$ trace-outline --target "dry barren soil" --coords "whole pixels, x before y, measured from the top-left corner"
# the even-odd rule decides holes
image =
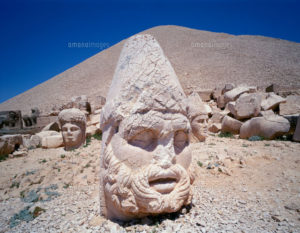
[[[192,165],[196,173],[196,179],[194,185],[194,196],[192,205],[185,207],[177,213],[160,216],[149,217],[125,223],[112,222],[99,216],[99,161],[101,144],[99,140],[93,139],[89,145],[73,151],[67,152],[62,148],[52,149],[44,149],[40,148],[29,150],[28,156],[8,159],[0,163],[0,232],[172,232],[300,232],[300,160],[299,156],[300,144],[288,141],[252,141],[228,138],[222,138],[210,135],[205,142],[192,144],[193,160]]]

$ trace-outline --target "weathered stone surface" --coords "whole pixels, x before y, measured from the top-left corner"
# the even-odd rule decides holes
[[[256,94],[257,93],[248,94],[244,93],[246,94],[243,94],[238,98],[234,107],[233,115],[234,113],[235,118],[240,120],[258,116],[259,112],[260,114],[261,104],[261,96]]]
[[[211,100],[212,99],[212,95],[213,91],[212,89],[201,89],[203,90],[198,90],[196,91],[203,101],[207,101],[206,102]]]
[[[106,104],[101,113],[101,126],[103,134],[101,157],[100,192],[100,200],[101,214],[111,219],[117,219],[126,220],[147,215],[174,212],[178,210],[184,205],[191,202],[191,185],[193,181],[193,177],[189,169],[191,161],[191,154],[189,141],[191,130],[187,109],[188,109],[187,99],[172,67],[156,40],[150,35],[137,35],[128,39],[124,46],[119,59],[108,95]]]
[[[263,99],[261,103],[261,107],[263,110],[267,110],[272,109],[272,110],[276,109],[279,105],[281,103],[285,102],[286,100],[280,96],[277,95],[271,92],[272,93],[268,93],[268,96],[267,94],[266,99]]]
[[[81,110],[82,112],[86,112],[87,114],[91,114],[92,111],[91,106],[88,100],[88,97],[86,95],[82,95],[80,96],[76,96],[72,97],[71,101],[72,103],[72,108],[76,108]]]
[[[221,132],[222,124],[220,123],[214,123],[207,129],[211,132],[214,133],[218,133],[220,130]]]
[[[62,135],[55,135],[51,136],[47,136],[42,138],[41,144],[43,148],[57,148],[61,146],[63,146],[63,139]]]
[[[90,115],[90,119],[87,123],[87,126],[99,124],[100,122],[100,114],[95,114],[97,115]]]
[[[58,120],[57,116],[41,116],[37,117],[37,122],[36,127],[41,128],[43,128],[52,123],[58,121]],[[57,114],[58,116],[59,111]]]
[[[194,118],[193,119],[191,123],[192,130],[193,134],[196,139],[197,140],[193,140],[194,142],[198,142],[197,141],[201,142],[205,141],[206,137],[206,133],[207,125],[208,116],[206,115],[199,115]]]
[[[227,103],[231,101],[235,101],[241,94],[249,92],[250,88],[248,87],[242,86],[238,86],[240,87],[237,87],[225,93],[224,96],[225,103]]]
[[[249,86],[249,93],[256,93],[258,90],[259,89],[255,86]]]
[[[189,104],[189,106],[188,113],[192,128],[193,135],[194,135],[196,139],[195,141],[205,141],[206,135],[205,136],[206,125],[208,118],[209,111],[212,109],[208,109],[207,104],[204,103],[201,99],[197,92],[193,92],[188,96],[187,100]]]
[[[197,92],[192,92],[187,98],[187,99],[189,106],[189,110],[188,115],[189,113],[189,118],[192,119],[199,115],[208,115],[207,109],[205,105],[206,105],[202,100],[200,96],[199,96]]]
[[[97,98],[92,99],[91,103],[92,111],[94,114],[98,114],[99,112],[98,113],[95,111],[100,110],[101,110],[101,108],[105,105],[106,101],[106,98],[100,95],[98,96],[95,97]]]
[[[23,128],[21,111],[0,111],[0,131],[2,130],[17,129],[21,129]]]
[[[266,87],[265,91],[268,92],[276,92],[276,85],[272,84],[270,86]]]
[[[19,150],[21,151],[14,151],[13,153],[13,157],[23,157],[28,155],[28,152],[24,150]]]
[[[0,137],[0,155],[7,155],[13,152],[20,147],[23,143],[22,136],[20,135],[5,135]]]
[[[231,83],[227,84],[225,84],[224,88],[222,90],[222,94],[224,94],[229,91],[230,91],[235,88],[235,85]]]
[[[40,113],[39,109],[36,107],[31,109],[31,114],[29,115],[23,115],[22,120],[23,118],[24,125],[25,127],[29,127],[33,126],[37,124],[37,118],[39,117]]]
[[[58,118],[63,138],[65,149],[65,150],[69,150],[76,149],[83,145],[84,145],[86,137],[86,118],[84,113],[80,110],[76,108],[71,108],[73,109],[68,109],[64,110],[59,113]]]
[[[49,124],[42,129],[42,131],[55,131],[60,132],[60,128],[58,122],[53,122]]]
[[[222,108],[221,109],[225,108],[226,104],[225,100],[224,95],[222,95],[218,97],[217,100],[217,104],[218,108]]]
[[[86,130],[86,137],[88,137],[101,132],[101,129],[98,127],[94,125],[91,125],[87,127]]]
[[[212,96],[215,101],[222,95],[222,89],[220,88],[215,88],[213,91],[213,92]]]
[[[223,112],[215,112],[213,113],[211,118],[210,119],[211,122],[214,123],[221,123],[223,118],[224,118],[225,115],[227,115],[227,112],[221,111]]]
[[[40,137],[36,135],[32,135],[30,138],[30,140],[27,148],[35,148],[41,146],[41,139]]]
[[[236,102],[232,101],[230,102],[228,102],[226,106],[226,108],[234,117],[237,113],[236,112]]]
[[[58,135],[60,135],[60,133],[56,131],[41,131],[41,132],[34,134],[39,137],[40,137],[40,140],[44,137]]]
[[[249,120],[243,124],[240,130],[240,137],[244,139],[253,136],[260,136],[266,139],[273,139],[278,136],[280,136],[288,132],[290,128],[290,124],[289,121],[284,118],[280,116],[274,115],[275,116],[263,117],[256,117]]]
[[[280,111],[280,115],[289,115],[300,114],[300,95],[291,95],[286,97],[286,101],[285,103],[281,103],[279,106]]]
[[[209,117],[210,116],[212,115],[212,109],[208,104],[204,104],[204,107]]]
[[[222,121],[222,125],[221,130],[223,132],[229,132],[235,134],[239,134],[240,128],[243,123],[231,117],[227,116],[225,116]]]
[[[259,116],[266,117],[274,116],[275,115],[274,111],[270,109],[271,110],[261,111],[260,112]]]
[[[290,128],[289,133],[294,133],[294,131],[295,131],[298,119],[298,118],[300,114],[297,114],[293,115],[285,115],[281,116],[288,120],[290,124]]]
[[[293,136],[293,141],[300,142],[300,114],[297,121],[297,125]]]

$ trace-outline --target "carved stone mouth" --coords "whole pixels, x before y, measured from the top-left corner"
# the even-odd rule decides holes
[[[170,178],[171,177],[167,178],[161,178],[149,181],[149,183],[150,187],[154,189],[158,192],[162,194],[167,194],[173,191],[177,183],[177,180],[174,178]]]

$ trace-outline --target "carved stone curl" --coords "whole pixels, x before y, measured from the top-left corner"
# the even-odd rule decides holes
[[[193,182],[193,176],[189,169],[191,161],[190,141],[191,126],[187,116],[187,108],[186,97],[171,65],[158,43],[151,35],[137,35],[127,40],[121,53],[107,98],[107,102],[102,111],[100,121],[103,134],[102,140],[100,186],[100,196],[101,214],[110,219],[128,220],[133,218],[156,214],[174,212],[191,202],[192,195],[191,186]]]

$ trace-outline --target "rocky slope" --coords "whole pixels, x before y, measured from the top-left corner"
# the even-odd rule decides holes
[[[294,87],[300,85],[300,44],[288,41],[258,36],[235,36],[223,33],[216,33],[175,26],[159,26],[140,32],[152,34],[157,39],[173,66],[185,91],[198,88],[213,88],[217,86],[222,86],[226,83],[230,83],[266,86],[272,83]],[[31,107],[38,107],[45,112],[50,110],[53,106],[68,102],[72,96],[87,95],[92,102],[97,101],[96,97],[100,95],[105,96],[109,88],[115,67],[123,45],[124,41],[121,42],[97,54],[77,65],[39,85],[1,104],[0,110],[10,110],[19,109],[27,113]]]

